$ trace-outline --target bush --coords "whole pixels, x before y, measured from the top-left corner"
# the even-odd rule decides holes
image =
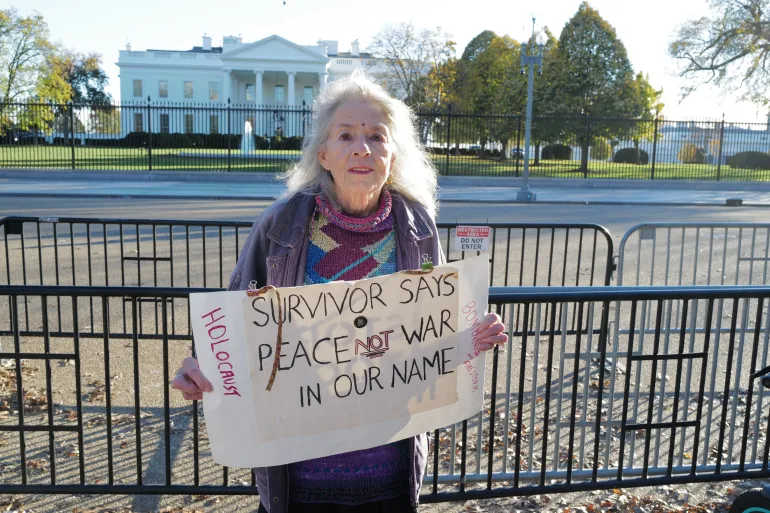
[[[242,135],[211,134],[159,133],[152,133],[152,149],[215,149],[226,150],[228,146],[228,137],[230,140],[230,148],[237,151],[240,147]],[[147,148],[150,142],[150,134],[143,132],[131,132],[124,137],[94,138],[89,138],[84,141],[87,146],[104,147]],[[259,136],[254,136],[256,150],[276,149],[283,150],[301,150],[302,137],[283,137],[277,136],[270,138]],[[69,138],[55,138],[53,143],[60,145],[70,145]],[[75,144],[81,144],[80,138],[75,138]]]
[[[541,158],[544,160],[572,160],[572,149],[568,146],[561,144],[553,144],[544,146],[541,152]]]
[[[629,147],[618,150],[613,157],[613,162],[620,163],[637,164],[637,149]],[[649,156],[647,152],[639,148],[639,165],[647,165],[649,162]]]
[[[116,147],[124,145],[124,139],[119,137],[107,137],[105,138],[86,138],[84,142],[84,146],[95,147]]]
[[[287,137],[277,135],[269,138],[269,148],[273,150],[300,150],[302,143],[302,137],[297,136]],[[262,144],[258,138],[257,143],[258,149],[266,149],[258,147]]]
[[[688,164],[705,164],[705,151],[702,149],[691,143],[683,144],[678,153],[678,159],[682,162]]]
[[[69,146],[73,143],[69,137],[53,137],[53,145],[65,146]],[[76,146],[81,145],[81,139],[77,138],[74,139],[74,143]]]
[[[760,170],[770,170],[770,154],[754,151],[747,151],[745,152],[740,152],[728,158],[726,163],[732,168],[736,168]]]
[[[609,143],[606,139],[602,138],[594,138],[592,142],[591,150],[590,154],[592,159],[597,160],[606,160],[611,156],[612,149]]]

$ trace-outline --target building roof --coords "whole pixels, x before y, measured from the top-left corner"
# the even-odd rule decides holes
[[[340,52],[337,54],[333,54],[329,53],[328,56],[331,57],[346,58],[350,58],[354,57],[351,53],[352,52]],[[355,58],[373,58],[373,55],[369,53],[364,52],[360,52]]]
[[[204,50],[202,46],[195,46],[190,50],[171,50],[153,49],[149,49],[146,51],[169,52],[176,52],[197,53],[222,53],[222,47],[212,47],[211,50]]]

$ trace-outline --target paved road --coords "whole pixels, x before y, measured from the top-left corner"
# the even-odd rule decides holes
[[[684,222],[721,222],[730,221],[753,222],[765,222],[769,219],[767,209],[760,207],[746,207],[658,205],[624,205],[530,204],[450,203],[441,204],[439,221],[481,222],[487,220],[499,222],[532,222],[555,223],[575,222],[598,223],[608,228],[617,242],[627,229],[639,223],[679,221]],[[137,198],[78,198],[60,197],[40,198],[18,197],[1,197],[0,202],[0,216],[22,215],[29,216],[55,216],[195,220],[229,220],[250,221],[271,202],[251,200],[216,200]]]
[[[174,181],[165,179],[135,179],[131,180],[111,179],[107,180],[74,178],[52,174],[44,179],[33,179],[0,177],[0,197],[27,195],[31,197],[64,196],[97,197],[145,197],[219,199],[271,199],[280,195],[283,189],[282,184],[260,181],[233,181],[224,176],[219,180],[213,180],[209,177],[205,180]],[[728,184],[723,187],[738,187],[743,190],[697,190],[697,183],[691,188],[661,187],[656,181],[650,189],[628,188],[582,188],[557,185],[538,185],[533,187],[539,203],[674,204],[700,205],[705,204],[724,204],[727,198],[741,198],[745,204],[770,207],[770,191],[752,189],[750,183],[743,187],[738,184]],[[464,183],[440,181],[439,199],[446,202],[468,201],[477,202],[516,202],[519,186],[486,186],[480,179]],[[571,185],[580,185],[579,181]]]

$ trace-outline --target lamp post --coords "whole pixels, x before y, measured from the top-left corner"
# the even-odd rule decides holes
[[[535,17],[532,18],[533,26],[532,38],[530,44],[523,44],[521,50],[521,74],[528,73],[527,105],[526,110],[525,137],[524,162],[523,171],[523,184],[521,188],[517,193],[517,201],[529,202],[536,200],[536,194],[529,188],[529,168],[531,127],[533,95],[533,84],[535,68],[539,66],[538,74],[542,76],[543,45],[536,43],[535,34]]]

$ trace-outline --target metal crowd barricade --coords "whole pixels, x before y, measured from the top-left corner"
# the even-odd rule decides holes
[[[229,222],[121,219],[6,217],[0,222],[0,276],[0,284],[39,285],[173,287],[226,287],[232,270],[249,233],[252,222]],[[486,223],[491,227],[490,258],[490,283],[494,286],[576,286],[609,285],[613,271],[613,242],[608,230],[596,224]],[[448,260],[452,261],[464,258],[467,253],[456,250],[452,241],[456,223],[440,223],[438,236]],[[154,313],[156,321],[142,329],[150,329],[155,336],[160,336],[160,310],[157,301],[144,298],[140,303],[141,307]],[[174,316],[170,322],[170,338],[190,336],[186,325]],[[128,334],[129,322],[126,312],[122,311],[123,331]],[[90,326],[95,325],[93,305],[88,312]],[[85,335],[98,337],[99,333],[93,332]],[[574,315],[570,320],[575,329]]]
[[[677,285],[763,285],[767,283],[770,258],[770,223],[753,223],[721,222],[717,223],[644,223],[629,229],[624,235],[619,246],[617,284],[628,286],[635,285],[660,286]]]
[[[629,229],[619,244],[617,286],[689,286],[708,285],[731,286],[768,284],[768,263],[770,259],[770,223],[644,223]],[[746,354],[756,329],[766,341],[767,334],[766,327],[756,328],[745,313],[757,307],[756,302],[746,301],[742,306],[745,310],[739,313],[728,311],[714,318],[712,326],[707,326],[703,317],[687,316],[681,305],[669,305],[661,312],[664,317],[661,345],[667,350],[675,342],[677,330],[681,328],[688,339],[687,344],[690,348],[707,330],[711,330],[712,344],[715,349],[709,372],[710,383],[715,383],[719,377],[719,348],[727,345],[740,354]],[[608,363],[615,371],[610,376],[610,388],[615,387],[617,379],[630,370],[625,365],[617,349],[620,338],[628,334],[620,318],[620,312],[616,310],[613,329],[614,345],[607,353]],[[653,303],[645,302],[639,306],[640,324],[639,345],[656,343],[656,312]],[[713,386],[707,390],[707,434],[716,418],[711,406],[721,392]],[[736,375],[730,393],[732,398],[730,420],[735,422],[737,402],[746,389],[740,387]],[[662,362],[656,379],[664,383],[672,379],[670,362]],[[686,362],[685,379],[688,385],[695,372],[694,361]],[[764,399],[765,391],[761,386],[757,392],[759,402]],[[701,464],[705,464],[709,455],[701,453]],[[720,312],[725,306],[723,299],[718,299]],[[661,388],[658,393],[658,401],[665,399]],[[637,377],[640,363],[635,362]],[[641,385],[636,378],[635,390]],[[753,421],[759,422],[759,412]],[[742,321],[734,324],[738,316]]]
[[[424,480],[422,502],[431,502],[639,486],[770,477],[768,401],[758,390],[757,377],[770,364],[768,335],[770,287],[540,287],[490,288],[490,305],[505,314],[507,324],[513,327],[517,309],[521,310],[522,331],[513,332],[505,352],[491,351],[485,360],[490,377],[484,406],[479,416],[432,432],[429,467]],[[185,317],[188,293],[213,289],[134,287],[83,287],[39,285],[0,285],[0,337],[4,341],[0,357],[13,363],[0,369],[0,464],[0,493],[93,494],[256,494],[250,471],[217,467],[211,460],[201,411],[167,386],[173,369],[190,348],[189,336],[171,337],[171,316]],[[140,327],[157,319],[140,306],[148,298],[161,309],[160,336]],[[612,340],[607,316],[598,314],[611,308],[620,312],[618,336]],[[618,366],[606,358],[611,351],[626,370],[613,388],[610,378]],[[595,329],[571,330],[568,322],[573,310],[580,322]],[[644,304],[652,309],[653,332],[644,329]],[[672,325],[668,313],[674,307],[682,312],[682,321]],[[128,332],[123,327],[123,308],[129,317]],[[693,323],[705,327],[701,333],[688,330]],[[738,344],[741,330],[747,335],[746,345]]]

